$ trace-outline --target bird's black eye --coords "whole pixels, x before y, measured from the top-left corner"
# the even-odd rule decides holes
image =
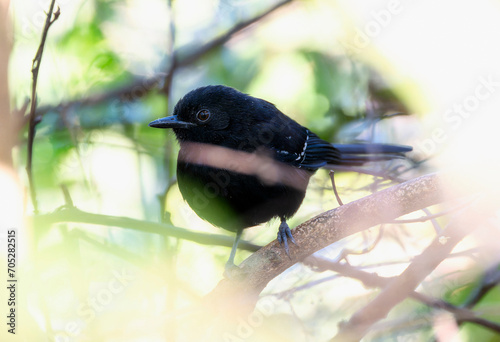
[[[201,122],[206,122],[211,117],[211,113],[208,110],[204,109],[202,110],[200,110],[196,115],[197,120]]]

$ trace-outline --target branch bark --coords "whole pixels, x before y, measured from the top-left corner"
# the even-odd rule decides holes
[[[290,249],[290,257],[287,257],[283,249],[278,242],[274,241],[253,254],[240,265],[240,270],[228,279],[223,279],[217,286],[205,299],[215,307],[219,306],[223,311],[226,304],[232,307],[238,307],[243,315],[252,311],[260,293],[271,280],[293,265],[315,252],[345,237],[364,230],[376,225],[391,221],[398,217],[441,202],[440,177],[436,174],[429,174],[386,189],[321,214],[296,227],[293,232],[297,245],[292,245]]]

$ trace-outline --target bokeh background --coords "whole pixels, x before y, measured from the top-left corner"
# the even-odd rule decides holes
[[[49,30],[37,86],[37,113],[41,118],[34,141],[33,171],[38,207],[35,214],[26,174],[28,119],[21,109],[31,95],[31,65],[38,46],[50,1],[1,1],[9,20],[3,23],[10,38],[8,84],[0,84],[0,89],[8,91],[17,142],[12,148],[13,164],[0,169],[1,274],[5,274],[7,229],[16,228],[18,233],[18,335],[13,336],[1,328],[1,341],[195,341],[193,331],[205,319],[196,315],[199,304],[221,279],[229,249],[216,243],[231,234],[200,220],[183,201],[175,182],[177,145],[173,133],[149,128],[146,123],[170,113],[177,100],[190,89],[209,84],[224,84],[269,101],[326,140],[334,142],[371,141],[413,145],[409,160],[368,166],[367,173],[383,173],[401,181],[432,172],[454,172],[443,192],[454,203],[429,209],[434,213],[464,204],[461,196],[478,191],[499,192],[498,124],[500,92],[500,2],[483,0],[473,2],[382,0],[372,1],[296,0],[283,2],[256,0],[121,0],[59,0],[61,15]],[[254,315],[219,335],[206,332],[206,341],[325,341],[334,336],[340,323],[371,300],[378,291],[334,272],[319,272],[299,263],[272,281],[262,294]],[[317,253],[323,257],[388,277],[397,275],[435,238],[437,228],[446,226],[448,215],[431,222],[388,224],[345,239]],[[460,244],[417,290],[455,305],[462,305],[483,287],[485,271],[496,274],[500,236],[498,217],[478,218],[479,229]],[[367,335],[366,340],[423,341],[433,340],[482,341],[500,340],[498,333],[477,324],[457,322],[450,313],[408,299],[399,305]],[[337,205],[327,171],[319,171],[311,182],[305,202],[290,223],[292,227]],[[390,180],[368,174],[339,172],[335,181],[344,202],[349,202],[392,184]],[[492,322],[500,322],[500,293],[495,283],[473,308]],[[276,237],[277,221],[245,231],[244,239],[263,246]],[[171,237],[168,227],[216,235],[213,245],[196,244],[183,236]],[[7,294],[2,283],[0,313],[7,312]],[[241,262],[251,253],[239,250],[236,261]],[[424,215],[421,211],[404,218],[415,218]],[[164,230],[149,224],[162,223]]]

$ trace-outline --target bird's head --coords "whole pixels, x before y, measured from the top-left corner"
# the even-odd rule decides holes
[[[219,144],[228,138],[229,132],[234,137],[238,132],[238,127],[249,127],[243,124],[242,120],[248,119],[247,110],[253,106],[248,107],[249,102],[257,100],[232,88],[220,85],[215,86],[208,86],[196,89],[187,94],[176,104],[173,115],[155,120],[148,124],[150,127],[161,128],[172,128],[180,142],[186,141],[215,144]]]

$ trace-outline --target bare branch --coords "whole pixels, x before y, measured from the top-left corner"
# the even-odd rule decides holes
[[[247,20],[243,21],[232,28],[223,35],[219,37],[214,39],[208,43],[202,46],[197,50],[193,53],[191,53],[183,58],[179,63],[179,67],[189,65],[193,63],[201,57],[205,55],[213,50],[226,43],[232,36],[246,28],[256,22],[260,20],[284,5],[289,3],[293,0],[285,0],[278,3],[267,10],[263,13]]]
[[[240,265],[240,272],[229,279],[223,279],[207,298],[215,306],[229,303],[245,312],[251,311],[259,294],[271,280],[297,262],[302,260],[313,253],[345,237],[428,206],[441,202],[440,177],[436,174],[430,174],[386,189],[321,214],[296,227],[293,231],[294,237],[298,246],[292,245],[290,249],[290,259],[276,240],[253,254]]]
[[[232,247],[234,238],[229,236],[205,233],[192,231],[171,225],[145,221],[124,217],[111,216],[99,214],[94,214],[82,211],[74,207],[65,207],[53,213],[33,216],[35,225],[49,225],[64,222],[73,222],[100,225],[113,226],[145,232],[163,235],[191,241],[196,243],[208,245],[217,245],[221,246]],[[241,241],[239,247],[244,250],[253,251],[257,250],[261,247],[245,241]]]
[[[389,284],[394,278],[383,277],[376,274],[363,271],[346,263],[342,264],[317,257],[311,256],[305,259],[303,263],[311,266],[319,271],[323,271],[328,270],[336,272],[343,276],[349,277],[361,281],[365,287],[379,288],[383,288]],[[496,323],[477,316],[477,314],[469,309],[458,307],[440,299],[436,299],[416,291],[410,291],[409,297],[419,301],[424,304],[434,308],[447,311],[453,314],[458,324],[465,322],[477,324],[490,329],[495,332],[500,332],[500,325]]]
[[[31,97],[31,102],[29,118],[29,125],[27,149],[27,164],[26,169],[28,176],[31,197],[35,213],[38,213],[38,207],[35,188],[33,180],[32,160],[33,158],[33,147],[36,130],[36,126],[40,121],[37,117],[35,112],[37,99],[36,98],[37,83],[39,70],[41,63],[46,40],[49,28],[56,21],[60,14],[59,6],[56,12],[52,12],[54,11],[55,0],[52,0],[50,6],[42,33],[41,41],[32,64],[32,73],[33,77]]]

